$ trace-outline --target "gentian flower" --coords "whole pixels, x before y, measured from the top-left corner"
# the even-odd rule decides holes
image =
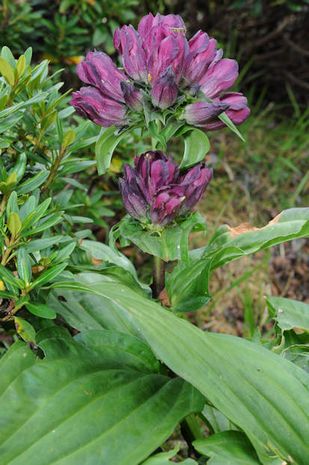
[[[188,124],[199,127],[204,127],[208,122],[212,122],[218,115],[225,111],[229,108],[228,104],[220,101],[216,102],[209,103],[205,101],[200,101],[187,105],[184,110],[184,117]]]
[[[159,78],[155,81],[151,91],[152,102],[154,106],[163,109],[165,109],[169,107],[176,101],[178,93],[178,88],[176,82],[175,75],[171,67],[168,67],[165,72],[162,73]]]
[[[142,41],[138,33],[133,26],[123,26],[122,28],[115,31],[114,38],[114,45],[116,49],[122,57],[123,66],[127,74],[134,80],[147,82],[148,76],[146,61],[146,55],[142,45]]]
[[[182,215],[190,212],[200,199],[212,177],[212,170],[206,167],[204,163],[200,163],[189,169],[184,174],[180,172],[177,164],[160,151],[151,151],[145,153],[140,156],[135,158],[133,167],[126,165],[124,171],[124,176],[120,181],[120,188],[126,210],[133,217],[144,223],[150,223],[162,226],[169,224]]]
[[[97,124],[101,126],[107,127],[112,125],[121,126],[125,125],[126,121],[126,107],[121,103],[104,96],[98,89],[88,86],[90,87],[82,87],[79,91],[74,93],[72,97],[71,103],[75,108],[78,114],[88,118]]]
[[[206,130],[225,127],[218,117],[224,110],[235,124],[240,124],[250,115],[245,97],[238,93],[233,93],[229,91],[236,81],[238,74],[238,65],[236,61],[223,57],[223,51],[217,48],[217,41],[200,30],[188,41],[185,25],[181,17],[177,15],[154,15],[150,13],[141,19],[137,30],[131,25],[122,27],[116,30],[114,36],[114,45],[121,58],[123,69],[119,69],[105,53],[96,51],[88,53],[84,61],[77,66],[77,74],[84,83],[93,88],[92,92],[88,89],[73,94],[72,103],[80,114],[103,126],[123,126],[132,124],[145,125],[144,109],[166,112],[165,115],[181,115],[175,108],[184,110],[182,114],[189,124],[200,127]],[[98,98],[93,109],[88,108],[96,94]]]
[[[227,93],[222,97],[216,100],[215,103],[225,105],[227,110],[225,110],[227,115],[235,125],[242,124],[248,117],[250,113],[250,110],[247,104],[247,98],[243,94],[239,93],[232,93]],[[210,118],[202,127],[206,130],[214,130],[224,128],[225,124],[217,118]]]

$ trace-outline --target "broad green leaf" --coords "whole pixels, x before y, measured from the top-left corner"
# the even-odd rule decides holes
[[[189,384],[178,378],[171,379],[153,370],[153,357],[145,344],[131,336],[100,331],[78,335],[74,341],[61,335],[41,340],[40,344],[47,357],[43,360],[33,360],[29,367],[29,349],[14,346],[0,362],[1,379],[0,386],[1,397],[0,443],[1,465],[99,465],[138,465],[170,435],[179,421],[189,413],[200,408],[202,397]],[[9,362],[11,357],[15,359],[20,356],[14,375]]]
[[[258,228],[245,224],[232,228],[228,226],[221,226],[209,244],[205,249],[203,255],[204,258],[212,257],[212,268],[216,268],[242,256],[254,253],[260,250],[294,239],[309,236],[309,208],[294,208],[284,211],[278,215],[264,227]]]
[[[309,332],[309,304],[304,303],[291,299],[281,297],[271,296],[267,296],[267,304],[272,310],[275,314],[275,318],[281,330],[284,331],[293,329],[298,328]]]
[[[187,168],[200,162],[204,160],[206,155],[210,148],[210,143],[208,138],[205,132],[199,129],[192,129],[188,135],[184,139],[184,154],[179,168]]]
[[[57,315],[55,311],[48,306],[49,305],[43,304],[27,303],[26,306],[27,310],[34,315],[40,317],[40,318],[51,319],[55,319]]]
[[[234,228],[224,225],[219,228],[207,247],[190,252],[191,260],[188,264],[179,264],[168,277],[167,288],[172,307],[181,311],[198,309],[209,300],[210,296],[208,286],[212,271],[217,268],[242,257],[290,240],[309,236],[309,208],[297,208],[284,211],[262,228],[255,228],[245,224]]]
[[[236,431],[226,431],[210,436],[205,439],[198,440],[193,443],[194,447],[197,451],[210,458],[209,465],[260,465],[260,463],[254,449],[251,444],[243,433]]]
[[[203,219],[198,213],[194,213],[183,221],[177,224],[166,227],[160,231],[153,231],[145,229],[139,222],[127,216],[118,224],[119,237],[131,241],[136,245],[144,252],[159,257],[166,262],[178,259],[188,260],[188,239],[191,231],[205,229],[205,224]]]
[[[203,409],[202,414],[206,419],[208,424],[210,425],[214,433],[217,433],[229,430],[233,430],[236,429],[234,426],[223,413],[218,410],[212,406],[206,404]]]
[[[98,171],[99,174],[104,174],[109,168],[111,162],[112,156],[117,146],[121,140],[127,133],[127,131],[124,131],[119,134],[118,135],[116,127],[112,126],[102,130],[96,142],[95,151],[97,163]]]
[[[292,459],[299,465],[306,465],[306,458],[309,453],[309,376],[301,369],[284,359],[259,345],[237,337],[220,334],[204,333],[193,325],[165,310],[159,305],[116,283],[106,282],[102,276],[101,281],[90,274],[87,278],[88,282],[93,278],[94,285],[83,284],[81,274],[79,283],[63,283],[58,286],[94,293],[108,299],[131,318],[141,336],[145,338],[156,355],[173,371],[196,387],[217,408],[236,425],[244,431],[256,449],[263,464],[269,464],[272,456],[279,456],[286,461]]]
[[[48,305],[58,313],[63,318],[68,322],[70,326],[80,331],[89,330],[112,329],[134,335],[139,335],[131,320],[118,306],[102,296],[87,294],[73,291],[69,289],[56,289],[48,296]],[[100,274],[91,274],[84,277],[85,281],[89,277],[89,284],[93,284],[93,280],[101,282],[102,278]],[[105,279],[110,279],[112,282],[112,278],[105,277]]]

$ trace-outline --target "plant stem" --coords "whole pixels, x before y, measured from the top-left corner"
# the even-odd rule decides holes
[[[54,164],[52,166],[48,177],[46,181],[41,190],[42,190],[42,192],[46,191],[52,183],[57,174],[59,168],[62,160],[65,154],[65,148],[61,148],[59,151],[58,155],[55,160]]]
[[[153,296],[154,298],[158,298],[162,290],[164,289],[165,285],[165,264],[163,260],[162,261],[160,257],[154,257],[154,261],[153,280],[153,286],[152,284]]]
[[[198,459],[200,455],[194,448],[192,444],[194,440],[204,438],[199,424],[194,414],[191,414],[184,419],[181,423],[181,433],[183,437],[187,443],[188,447],[188,452],[189,456]]]

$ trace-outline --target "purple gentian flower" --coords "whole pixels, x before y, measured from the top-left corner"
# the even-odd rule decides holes
[[[133,122],[142,123],[143,108],[152,110],[151,105],[157,109],[164,110],[171,109],[172,114],[176,104],[183,109],[185,118],[189,124],[208,130],[225,126],[216,117],[224,110],[236,124],[240,124],[250,113],[243,96],[231,92],[227,93],[236,81],[238,74],[238,65],[236,61],[222,57],[224,52],[217,48],[216,40],[209,37],[204,31],[198,31],[188,42],[185,26],[181,17],[177,15],[154,15],[150,13],[141,19],[136,31],[132,25],[122,27],[116,30],[114,36],[114,44],[122,59],[123,69],[119,69],[105,53],[95,51],[87,53],[85,60],[77,66],[77,74],[84,83],[97,90],[101,96],[97,92],[83,91],[72,99],[72,103],[80,113],[101,125],[129,125]],[[96,103],[90,112],[89,105],[96,93],[100,104]],[[141,113],[137,118],[133,116],[135,112]],[[112,100],[123,106],[109,102]],[[190,98],[190,105],[186,104]],[[201,98],[202,93],[205,98]]]
[[[213,121],[217,116],[229,108],[228,104],[220,101],[214,102],[209,103],[205,101],[200,101],[187,105],[184,110],[184,118],[189,125],[200,127],[204,127],[209,121]]]
[[[143,222],[149,222],[163,226],[171,223],[178,217],[191,211],[198,201],[199,201],[212,177],[212,170],[206,167],[204,163],[200,163],[192,168],[188,169],[185,173],[181,173],[177,165],[169,158],[161,152],[157,151],[152,151],[144,153],[140,156],[135,158],[133,167],[126,165],[124,172],[124,176],[120,181],[120,188],[126,210],[133,217]]]
[[[176,82],[175,75],[171,67],[168,67],[165,72],[154,81],[153,86],[151,91],[152,101],[153,105],[162,109],[166,109],[175,103],[178,93],[178,88]]]
[[[137,31],[131,26],[124,26],[121,28],[116,30],[114,34],[114,45],[116,49],[122,57],[123,66],[127,74],[134,80],[147,82],[148,76],[146,61],[146,56],[141,39]]]
[[[250,114],[250,110],[248,106],[247,98],[241,93],[231,93],[233,92],[224,94],[220,99],[216,99],[216,102],[227,106],[227,109],[225,111],[227,115],[235,125],[239,125],[243,123],[247,119]],[[206,130],[214,130],[224,128],[225,124],[217,118],[210,118],[203,127]]]
[[[122,126],[126,124],[126,107],[121,103],[104,96],[98,89],[88,86],[90,87],[83,87],[78,91],[73,93],[71,103],[79,114],[89,119],[99,125],[104,127],[108,127],[113,125]]]

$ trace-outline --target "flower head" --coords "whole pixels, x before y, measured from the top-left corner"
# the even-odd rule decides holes
[[[178,217],[191,211],[203,194],[212,176],[212,171],[202,163],[197,165],[183,173],[180,172],[178,166],[169,158],[161,152],[157,151],[151,151],[145,153],[140,156],[135,158],[133,167],[126,165],[124,172],[124,176],[120,181],[120,188],[126,210],[133,217],[143,222],[149,222],[163,226],[167,225],[173,221]]]
[[[152,110],[165,112],[164,117],[172,115],[179,119],[182,114],[189,124],[207,129],[215,129],[224,126],[217,116],[224,110],[236,124],[240,124],[250,114],[245,98],[240,94],[226,93],[234,84],[238,75],[238,63],[234,60],[223,57],[223,51],[217,48],[217,41],[201,30],[188,40],[185,25],[180,15],[154,15],[150,13],[141,19],[137,30],[131,25],[125,25],[114,32],[114,45],[121,58],[123,68],[119,69],[105,53],[96,51],[87,53],[86,58],[77,67],[77,74],[82,81],[96,90],[91,95],[97,95],[100,105],[96,104],[91,111],[89,107],[91,101],[89,89],[74,96],[71,103],[79,113],[101,125],[113,125],[120,126],[132,124],[142,126],[146,124],[147,116]],[[111,100],[118,103],[112,105]]]

